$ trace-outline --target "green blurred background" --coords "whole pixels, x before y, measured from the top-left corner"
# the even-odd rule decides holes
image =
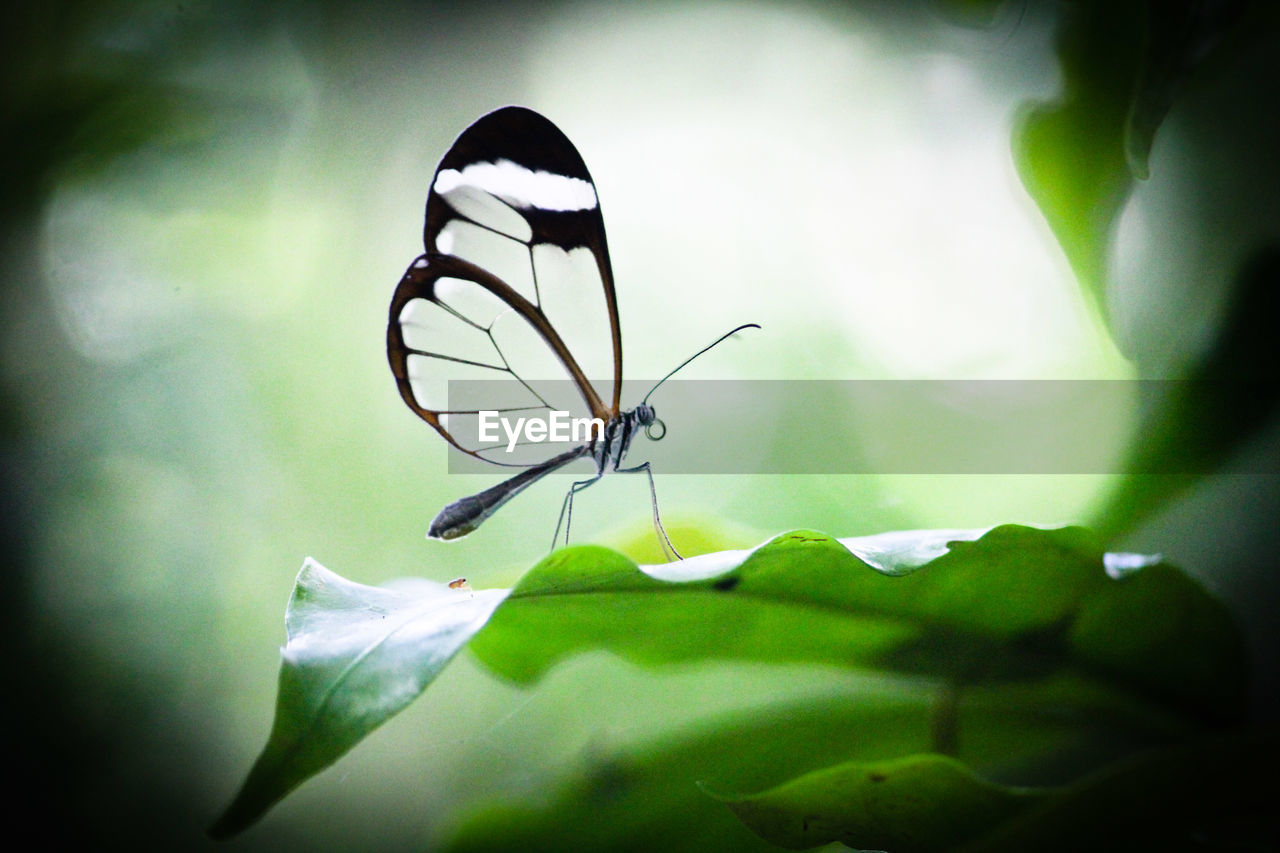
[[[1032,110],[1147,49],[1129,5],[915,2],[899,3],[396,3],[105,2],[18,4],[4,37],[4,285],[1,316],[7,575],[5,634],[16,677],[7,694],[6,753],[23,796],[59,816],[40,826],[53,840],[175,849],[195,848],[264,743],[272,710],[284,605],[304,555],[365,584],[408,575],[505,587],[546,552],[566,480],[552,478],[457,544],[424,541],[426,525],[440,506],[497,478],[447,475],[444,444],[400,403],[383,354],[387,304],[398,275],[419,251],[427,180],[455,135],[483,112],[513,102],[544,112],[574,140],[595,176],[609,230],[630,377],[655,377],[732,325],[755,320],[765,329],[689,369],[688,378],[819,379],[1113,379],[1182,377],[1223,338],[1243,263],[1280,240],[1275,15],[1238,22],[1206,61],[1178,77],[1145,164],[1150,176],[1117,194],[1093,268],[1055,231],[1020,180],[1011,138]],[[498,683],[462,656],[420,701],[226,848],[419,849],[481,799],[538,791],[572,756],[773,697],[831,689],[832,673],[738,665],[649,673],[600,657],[569,662],[532,693]],[[1260,667],[1259,716],[1273,716],[1278,478],[1251,473],[1280,446],[1272,408],[1222,453],[1223,473],[1123,498],[1127,482],[1113,476],[658,476],[664,519],[685,548],[745,547],[801,525],[845,537],[901,528],[1068,522],[1100,524],[1118,548],[1162,552],[1226,599],[1239,615]],[[642,478],[608,478],[575,504],[575,540],[611,544],[656,561]],[[1072,72],[1063,32],[1089,8],[1107,48]],[[1243,357],[1274,382],[1275,342],[1254,328]],[[1139,399],[1115,429],[1117,456],[1144,430]],[[772,412],[744,427],[795,454]],[[1089,170],[1091,129],[1055,161]]]

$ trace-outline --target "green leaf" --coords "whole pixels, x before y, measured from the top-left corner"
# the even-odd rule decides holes
[[[414,588],[384,589],[354,584],[308,560],[301,571],[288,613],[275,724],[266,747],[232,805],[210,832],[221,838],[245,827],[294,787],[330,764],[416,697],[469,639],[479,659],[507,678],[529,683],[566,655],[602,649],[647,664],[733,658],[766,662],[796,661],[934,678],[912,707],[927,708],[928,725],[911,724],[913,751],[953,740],[958,727],[976,759],[1026,760],[1059,743],[1061,731],[1037,721],[1040,706],[1072,710],[1127,737],[1177,737],[1203,722],[1235,717],[1243,701],[1244,664],[1236,631],[1222,607],[1179,571],[1138,555],[1104,555],[1089,532],[1076,528],[1045,530],[1009,525],[986,531],[910,531],[839,540],[809,530],[784,534],[752,551],[727,551],[644,568],[608,549],[586,545],[554,552],[531,570],[514,590],[462,591],[423,581]],[[941,714],[932,708],[936,681],[966,690]],[[1012,743],[1001,732],[1015,718],[1018,729],[1041,733]],[[1003,685],[1001,693],[971,687]]]
[[[918,628],[870,610],[859,614],[856,599],[868,578],[907,573],[946,552],[948,540],[978,537],[981,531],[919,531],[838,541],[815,531],[792,531],[750,551],[726,551],[662,565],[641,567],[619,553],[595,546],[567,548],[550,555],[524,576],[494,620],[472,643],[472,651],[495,671],[517,682],[533,682],[561,657],[591,649],[605,648],[628,659],[650,664],[713,657],[743,657],[770,660],[801,660],[840,664],[871,663],[918,635]]]
[[[369,587],[348,581],[308,558],[299,573],[286,616],[288,643],[283,649],[275,721],[267,745],[234,801],[209,832],[219,839],[243,830],[297,785],[336,761],[351,747],[417,697],[483,623],[506,595],[506,590],[463,591],[427,581],[414,581],[395,589]]]
[[[744,797],[712,796],[725,803],[742,822],[763,838],[786,849],[807,849],[837,840],[856,849],[885,849],[900,853],[926,853],[954,848],[1028,808],[1047,793],[1001,786],[977,778],[963,763],[938,755],[917,755],[885,761],[844,764],[805,775],[760,794]]]
[[[1275,731],[1247,731],[1203,738],[1190,743],[1146,750],[1116,762],[1065,787],[1049,789],[1014,788],[979,779],[964,763],[938,755],[920,755],[879,762],[853,762],[809,773],[755,795],[734,797],[712,794],[761,838],[787,849],[805,849],[837,840],[856,849],[887,849],[899,853],[937,853],[960,850],[976,853],[1035,850],[1214,850],[1214,834],[1234,822],[1234,849],[1249,849],[1240,819],[1270,810],[1279,791],[1274,772],[1278,741]]]
[[[1105,313],[1106,297],[1105,268],[1113,223],[1132,187],[1133,178],[1127,152],[1131,99],[1140,70],[1143,46],[1143,8],[1133,1],[1107,4],[1086,2],[1061,6],[1056,45],[1063,81],[1060,98],[1025,108],[1013,135],[1013,151],[1018,174],[1055,234],[1085,294],[1099,311]]]
[[[544,785],[529,803],[514,803],[508,797],[471,812],[449,836],[443,848],[453,853],[505,850],[538,851],[651,850],[742,853],[777,849],[749,831],[722,804],[704,794],[699,784],[713,790],[760,791],[829,765],[840,756],[858,755],[874,762],[927,749],[934,695],[918,684],[887,679],[871,679],[824,697],[766,704],[700,721],[686,729],[666,732],[645,743],[598,747],[575,762],[560,785]],[[1004,757],[1022,747],[1041,757],[1046,751],[1076,742],[1062,731],[1065,721],[1060,713],[1024,714],[1038,702],[1027,694],[1014,695],[977,690],[984,695],[964,711],[965,723],[986,746]],[[1053,701],[1057,690],[1040,698]]]
[[[586,546],[554,552],[526,575],[470,646],[491,669],[517,682],[532,682],[565,656],[601,648],[641,664],[732,658],[774,662],[799,661],[940,677],[956,683],[979,683],[1071,672],[1119,690],[1215,719],[1234,716],[1242,706],[1245,674],[1240,640],[1224,608],[1178,570],[1157,564],[1121,575],[1115,567],[1138,558],[1104,554],[1094,538],[1080,527],[1045,530],[1009,525],[986,531],[916,531],[840,540],[810,530],[784,534],[753,551],[725,552],[660,566],[640,566],[608,549]]]
[[[850,758],[867,763],[887,762],[928,749],[933,693],[913,683],[876,678],[838,690],[827,697],[764,705],[703,720],[684,730],[668,731],[640,744],[597,744],[589,753],[571,760],[571,769],[557,785],[545,783],[528,800],[513,802],[509,794],[468,814],[446,838],[443,848],[451,853],[477,853],[494,850],[547,851],[648,850],[742,853],[777,849],[747,829],[731,811],[703,791],[766,792]],[[1081,738],[1081,730],[1097,726],[1106,709],[1095,707],[1068,714],[1083,698],[1070,683],[1046,683],[1016,687],[975,688],[962,696],[959,761],[984,776],[1005,784],[1034,782],[1034,778],[1009,774],[1009,759],[1016,756],[1038,767],[1088,750],[1088,761],[1059,768],[1042,783],[1062,789],[1063,798],[1036,802],[1004,824],[981,828],[1006,831],[998,838],[1035,839],[1036,843],[1004,844],[991,850],[1046,850],[1054,832],[1073,833],[1077,849],[1105,849],[1096,837],[1091,846],[1084,840],[1097,833],[1099,821],[1141,816],[1149,829],[1181,787],[1191,784],[1203,806],[1197,815],[1230,813],[1229,798],[1248,803],[1276,784],[1258,781],[1268,762],[1265,739],[1258,745],[1257,768],[1230,779],[1220,777],[1234,766],[1227,751],[1218,752],[1219,739],[1206,740],[1191,759],[1178,750],[1137,753],[1147,771],[1130,771],[1131,761],[1112,762],[1139,746],[1108,752],[1121,728],[1107,728],[1090,748]],[[1257,793],[1245,796],[1235,788],[1256,785]],[[1146,785],[1163,800],[1144,796]]]
[[[1099,310],[1106,308],[1106,265],[1115,220],[1137,179],[1148,178],[1148,158],[1156,133],[1181,91],[1244,13],[1246,4],[1224,3],[1211,10],[1196,2],[1177,2],[1158,8],[1126,0],[1112,3],[1080,2],[1061,6],[1056,45],[1063,83],[1058,99],[1030,105],[1023,110],[1013,137],[1013,151],[1021,180],[1047,220],[1085,292]]]

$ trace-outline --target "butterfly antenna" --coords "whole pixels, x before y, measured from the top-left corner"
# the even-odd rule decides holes
[[[677,372],[694,360],[728,338],[741,331],[750,328],[761,328],[760,324],[748,323],[739,326],[723,335],[684,361],[655,384],[641,401],[641,405],[645,404],[652,393],[661,385],[669,379]]]

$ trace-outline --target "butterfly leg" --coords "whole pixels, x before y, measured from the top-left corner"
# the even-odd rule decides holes
[[[565,546],[568,546],[571,524],[572,504],[575,493],[584,489],[598,481],[604,475],[598,472],[593,478],[573,483],[566,494],[562,509],[555,533],[553,537],[552,550],[554,550],[559,539],[559,535],[562,525],[565,531]]]
[[[672,543],[661,522],[659,514],[655,483],[650,467],[650,463],[647,461],[639,465],[628,468],[620,468],[614,469],[620,473],[645,473],[648,478],[651,494],[654,527],[664,551],[664,556],[673,557],[677,560],[683,559]]]

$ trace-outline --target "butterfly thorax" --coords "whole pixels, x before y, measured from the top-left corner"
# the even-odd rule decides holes
[[[637,432],[643,429],[648,437],[654,440],[660,440],[666,429],[657,418],[655,409],[648,404],[642,403],[633,409],[623,411],[613,418],[606,424],[602,438],[594,439],[591,444],[591,454],[596,464],[598,473],[619,469]]]

